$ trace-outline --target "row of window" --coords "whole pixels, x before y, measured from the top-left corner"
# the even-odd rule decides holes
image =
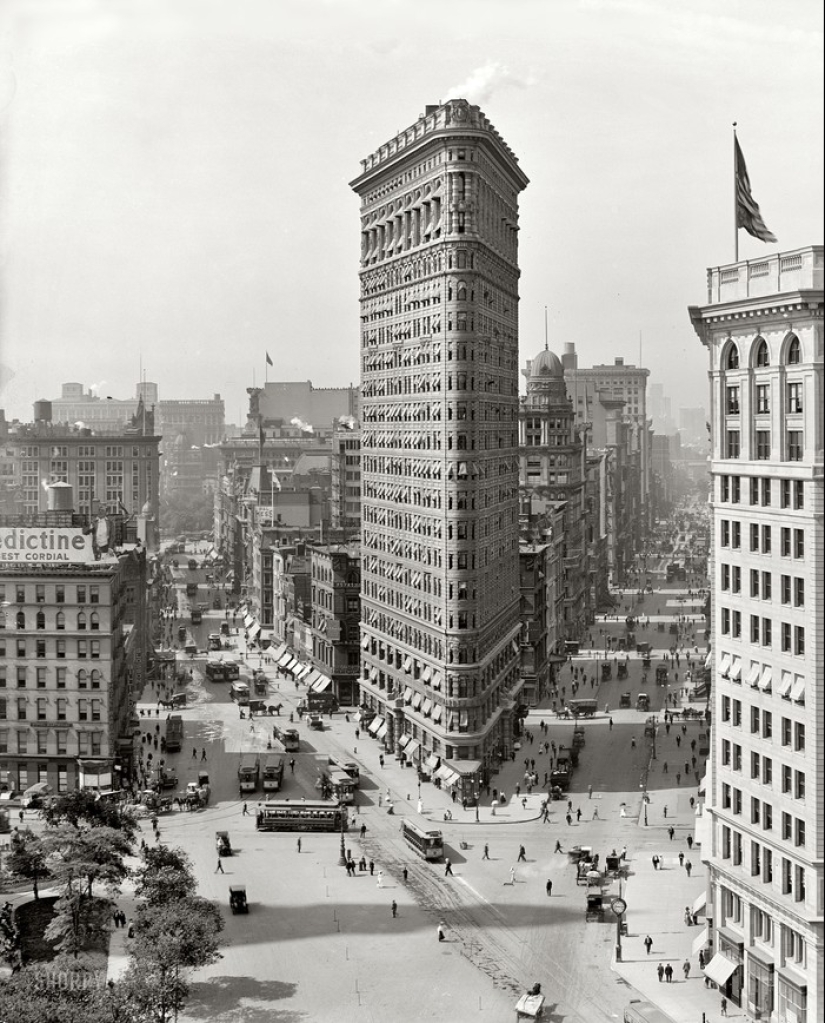
[[[772,494],[774,481],[779,486],[780,508],[799,510],[804,509],[804,481],[800,480],[780,479],[775,481],[770,477],[744,477],[745,482],[749,480],[750,505],[766,507],[772,505]],[[741,502],[742,483],[743,477],[736,475],[720,474],[719,479],[719,498],[721,502],[737,504]]]
[[[53,597],[50,603],[73,603],[67,599],[67,592],[73,592],[75,598],[74,603],[79,605],[100,603],[100,586],[95,584],[91,585],[79,585],[72,587],[67,587],[62,584],[55,584],[53,588]],[[25,584],[21,582],[14,585],[15,603],[19,604],[32,603],[46,603],[47,593],[52,587],[45,584]],[[11,588],[7,597],[7,586],[0,582],[0,603],[11,598]]]
[[[84,611],[77,612],[75,628],[79,631],[87,630],[96,631],[100,629],[100,619],[98,613],[92,612],[88,617]],[[60,610],[55,616],[54,629],[58,631],[66,630],[66,614]],[[44,631],[47,625],[45,612],[39,611],[35,616],[35,630]],[[16,629],[27,629],[27,618],[25,612],[19,611],[15,615]]]
[[[796,864],[786,857],[781,857],[780,886],[783,894],[791,895],[796,902],[804,902],[806,894],[806,872],[804,866]],[[751,840],[749,862],[751,876],[760,878],[764,884],[773,884],[773,850]],[[743,851],[745,843],[742,833],[725,825],[721,825],[721,855],[723,859],[729,859],[735,866],[745,866]]]
[[[46,729],[39,729],[35,731],[33,744],[31,731],[23,730],[12,732],[10,737],[8,730],[0,728],[0,755],[6,754],[27,755],[34,753],[43,756],[56,755],[61,756],[70,754],[70,745],[71,732],[67,729],[55,729],[53,738]],[[101,756],[103,748],[105,734],[100,731],[76,731],[76,748],[71,751],[72,755],[85,756]],[[0,771],[0,779],[8,785],[8,778],[3,776],[6,772]],[[19,787],[23,792],[28,785],[21,782]],[[65,792],[67,788],[58,786],[58,792]],[[46,781],[48,777],[41,777],[40,781]]]
[[[71,641],[75,651],[75,656],[79,659],[99,659],[101,655],[101,640],[92,640],[79,639]],[[16,658],[23,659],[29,656],[31,648],[26,639],[18,637],[14,642],[16,646],[12,647]],[[53,646],[53,656],[59,659],[67,659],[68,640],[63,639],[56,639]],[[34,648],[35,658],[44,659],[49,656],[48,649],[49,643],[44,639],[37,639]],[[6,654],[6,641],[4,637],[0,637],[0,656],[12,656],[11,652]]]
[[[77,670],[75,677],[77,688],[82,690],[87,688],[98,689],[104,684],[101,670],[93,669],[89,672],[82,668]],[[34,669],[36,688],[41,689],[49,688],[50,676],[50,668],[39,666]],[[54,671],[55,689],[66,689],[71,681],[68,676],[68,669],[64,667],[57,667]],[[16,688],[20,689],[28,687],[30,676],[30,669],[21,665],[15,668]],[[0,689],[7,689],[9,677],[9,668],[3,664],[0,668]]]
[[[802,382],[795,381],[786,383],[786,400],[785,413],[790,414],[802,413],[803,409],[803,386]],[[754,391],[755,399],[751,411],[757,415],[770,414],[770,383],[755,384]],[[725,390],[725,414],[730,415],[738,415],[740,411],[740,385],[728,385]]]
[[[780,645],[782,653],[792,653],[797,656],[805,656],[805,628],[801,626],[794,626],[790,623],[780,622]],[[749,637],[750,643],[770,648],[773,642],[773,622],[771,618],[750,615],[750,628]],[[721,613],[721,633],[734,639],[742,639],[742,613],[722,606]]]
[[[804,452],[803,430],[787,430],[785,440],[784,453],[777,456],[782,460],[794,462],[802,461]],[[771,460],[771,431],[757,429],[754,433],[753,453],[756,460]],[[741,434],[739,429],[727,429],[725,433],[725,445],[722,457],[728,459],[739,459],[741,455]]]
[[[50,701],[44,697],[35,699],[35,714],[33,718],[29,718],[29,702],[27,697],[21,697],[12,702],[5,697],[0,697],[0,720],[9,720],[12,705],[16,707],[16,720],[31,720],[44,721],[49,720],[66,721],[70,702],[68,698],[58,697],[54,702],[54,709],[52,713],[50,706]],[[103,699],[79,699],[74,704],[77,709],[77,721],[102,721]]]
[[[805,578],[781,574],[780,579],[780,598],[783,605],[793,605],[800,608],[805,606]],[[750,597],[768,601],[772,599],[772,582],[773,576],[772,572],[750,569]],[[741,579],[742,571],[740,566],[723,563],[720,567],[720,585],[722,591],[738,595],[741,591]]]
[[[787,765],[781,765],[781,776],[782,794],[791,795],[796,799],[804,800],[806,787],[805,772],[795,770]],[[769,787],[773,786],[773,759],[752,750],[750,757],[750,779]],[[722,744],[722,764],[734,772],[743,772],[742,746],[724,738]],[[742,791],[727,784],[722,784],[722,807],[728,809],[732,809],[734,814],[742,814]],[[766,830],[773,825],[765,823]],[[758,819],[752,815],[752,823]],[[730,800],[733,792],[733,801]]]
[[[805,534],[802,528],[780,527],[780,556],[801,559],[805,558]],[[772,554],[773,527],[768,524],[751,523],[749,533],[749,548],[751,553]],[[737,520],[720,519],[720,546],[736,550],[742,548],[741,522]]]

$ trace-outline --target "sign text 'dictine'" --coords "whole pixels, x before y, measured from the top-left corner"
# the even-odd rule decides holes
[[[6,527],[0,527],[0,562],[49,563],[67,564],[74,563],[91,563],[95,561],[91,538],[78,528]]]

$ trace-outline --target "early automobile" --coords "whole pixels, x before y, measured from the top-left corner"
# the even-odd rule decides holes
[[[245,886],[241,885],[237,885],[229,887],[229,903],[233,915],[237,913],[248,913],[248,905]]]
[[[228,856],[232,855],[232,849],[229,837],[228,832],[224,831],[216,832],[216,845],[219,856]]]

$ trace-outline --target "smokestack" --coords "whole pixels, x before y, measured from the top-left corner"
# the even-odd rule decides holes
[[[577,369],[577,357],[575,343],[569,342],[564,343],[564,349],[561,361],[564,370],[573,370]]]

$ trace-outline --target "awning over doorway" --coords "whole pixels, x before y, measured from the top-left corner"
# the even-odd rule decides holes
[[[696,914],[704,910],[706,903],[706,891],[703,891],[695,900],[692,907],[693,914]]]
[[[384,721],[384,717],[380,717],[376,716],[373,720],[368,727],[368,731],[371,735],[375,735],[381,725]]]
[[[712,980],[720,988],[725,986],[725,985],[737,968],[737,964],[722,953],[716,953],[711,960],[703,970],[704,974]]]
[[[330,678],[324,675],[320,675],[312,684],[311,688],[313,692],[322,692],[329,688],[332,683]]]
[[[708,928],[704,927],[696,937],[693,942],[691,948],[691,954],[695,956],[702,949],[708,944]]]
[[[374,735],[378,739],[382,739],[385,737],[387,730],[387,723],[385,719]]]

